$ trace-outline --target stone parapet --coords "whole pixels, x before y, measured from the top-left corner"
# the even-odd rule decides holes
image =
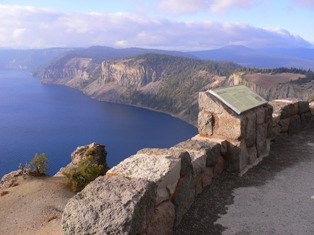
[[[108,171],[105,177],[100,177],[69,201],[63,215],[62,224],[65,234],[162,234],[172,234],[173,228],[179,223],[194,201],[197,195],[201,193],[205,187],[209,186],[214,178],[219,176],[226,166],[227,143],[223,140],[211,140],[200,136],[196,136],[191,139],[182,142],[169,149],[146,148],[139,151]],[[137,211],[141,208],[141,214]]]
[[[306,101],[299,101],[295,99],[283,99],[279,100],[273,100],[268,103],[274,107],[274,111],[272,116],[273,120],[272,127],[272,135],[271,137],[273,140],[280,134],[286,133],[290,135],[296,133],[313,121],[314,109],[314,102],[310,103]]]

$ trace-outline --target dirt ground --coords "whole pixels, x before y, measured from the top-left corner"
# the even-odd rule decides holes
[[[42,177],[18,176],[16,186],[6,189],[7,193],[4,195],[0,196],[0,234],[11,235],[24,234],[22,235],[46,234],[57,235],[62,234],[61,221],[62,212],[68,200],[74,195],[65,184],[65,179],[62,177]]]

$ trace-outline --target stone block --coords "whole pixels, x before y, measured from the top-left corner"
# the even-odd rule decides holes
[[[212,183],[213,175],[213,168],[206,168],[201,174],[194,178],[195,190],[195,196],[199,195],[203,190],[204,188],[208,186]]]
[[[193,169],[193,176],[195,177],[201,174],[206,168],[206,166],[207,154],[205,150],[193,151],[195,150],[190,150],[189,152],[191,159],[191,161]]]
[[[175,158],[168,154],[154,154],[152,155],[140,153],[127,158],[116,166],[110,169],[107,173],[107,175],[118,175],[131,178],[138,179],[143,179],[148,180],[154,182],[157,186],[157,193],[156,204],[169,199],[175,191],[180,178],[181,166],[181,158]]]
[[[202,175],[197,175],[199,176],[194,177],[195,193],[195,197],[199,195],[203,190],[202,179]]]
[[[309,102],[307,101],[300,101],[298,102],[299,112],[300,114],[303,113],[309,112],[310,110],[309,106]]]
[[[266,123],[267,127],[267,138],[270,139],[272,135],[273,122],[271,118],[269,121],[269,122]]]
[[[266,124],[262,124],[257,126],[257,138],[256,145],[258,157],[266,155],[268,155],[267,146],[267,126]]]
[[[198,115],[198,132],[200,135],[207,136],[211,136],[213,133],[213,116],[210,112],[203,110],[201,110]]]
[[[288,118],[294,115],[298,114],[299,110],[299,104],[297,100],[295,99],[284,99],[282,100],[274,100],[269,102],[269,104],[273,106],[274,113],[279,113],[282,119]]]
[[[212,183],[212,181],[214,174],[213,175],[214,171],[213,168],[210,168],[208,166],[202,174],[201,173],[202,188],[204,188],[208,186]],[[225,160],[222,164],[218,162],[220,162],[220,159],[219,158],[217,164],[218,164],[222,165],[223,163],[223,169],[225,169],[226,165]]]
[[[206,151],[206,166],[212,166],[216,164],[217,159],[221,152],[221,146],[219,143],[212,141],[208,138],[205,138],[197,136],[198,137],[192,137],[194,138],[182,142],[174,146],[176,148],[184,149],[190,153],[190,151],[197,151],[202,150]]]
[[[195,186],[192,174],[190,174],[183,177],[181,177],[177,185],[175,192],[172,197],[172,201],[175,207],[175,220],[174,225],[176,226],[180,223],[182,218],[188,210],[194,201],[195,199]]]
[[[253,110],[256,112],[256,120],[257,124],[261,124],[265,123],[266,119],[267,111],[267,109],[263,107],[259,107],[259,108]]]
[[[247,169],[249,165],[249,157],[250,157],[248,153],[247,148],[245,145],[242,145],[240,150],[239,163],[239,171],[240,173],[244,171],[243,170]]]
[[[309,106],[311,114],[314,116],[314,101],[313,101],[309,103]]]
[[[182,149],[172,148],[169,149],[165,148],[145,148],[138,151],[137,154],[145,154],[157,156],[170,156],[174,158],[178,158],[181,159],[181,167],[180,176],[184,176],[190,173],[192,170],[191,160],[190,156],[188,152]]]
[[[279,123],[279,125],[281,129],[281,133],[284,133],[288,131],[290,123],[290,116],[289,118],[281,119]]]
[[[304,127],[310,123],[313,116],[312,115],[310,111],[304,113],[301,113],[300,117],[301,119],[301,126]]]
[[[145,234],[147,226],[154,214],[154,207],[156,195],[156,185],[152,182],[142,179],[133,179],[120,176],[104,177],[99,177],[94,181],[87,185],[85,189],[69,200],[64,210],[62,217],[62,226],[64,234]]]
[[[280,114],[281,113],[273,113],[272,116],[273,124],[279,124],[281,118],[279,117],[281,117]]]
[[[207,92],[199,92],[199,95],[198,102],[200,110],[203,110],[208,111],[215,114],[221,114],[224,110],[223,106],[213,97]]]
[[[214,167],[213,174],[214,177],[218,177],[223,171],[226,167],[226,162],[222,156],[219,156],[218,161],[217,159],[217,163]]]
[[[255,163],[258,157],[257,150],[256,146],[251,146],[253,147],[249,147],[247,148],[249,159],[248,164],[251,165]]]
[[[263,106],[263,107],[265,111],[265,121],[266,123],[270,121],[271,119],[272,121],[272,117],[273,111],[274,111],[273,106],[269,105],[271,104],[267,104]]]
[[[170,201],[166,201],[155,207],[154,214],[149,224],[147,230],[147,234],[152,235],[158,235],[162,234],[167,235],[171,235],[173,234],[173,230],[175,217],[175,210],[174,205]]]
[[[281,132],[281,128],[278,123],[277,125],[276,123],[276,125],[272,127],[272,132],[271,139],[274,140]]]
[[[258,115],[255,115],[257,114],[253,112],[247,115],[246,116],[247,127],[246,128],[246,144],[247,146],[251,146],[255,145],[256,141],[256,127],[257,119],[259,119]],[[264,110],[262,109],[259,110],[263,110],[262,116],[263,115],[265,115]],[[264,122],[264,117],[263,120]],[[262,123],[264,123],[263,121]]]
[[[299,132],[301,128],[301,119],[299,115],[294,115],[290,120],[290,124],[288,130],[288,134],[291,135]]]
[[[227,167],[230,171],[235,172],[240,172],[240,153],[241,151],[240,146],[240,142],[233,143],[229,142],[228,143],[228,148],[227,163]]]
[[[245,121],[246,121],[245,117],[241,118],[240,116],[233,115],[225,111],[223,113],[216,116],[215,117],[215,122],[214,129],[213,131],[215,135],[228,139],[235,140],[240,140],[245,134],[245,129],[246,125]]]

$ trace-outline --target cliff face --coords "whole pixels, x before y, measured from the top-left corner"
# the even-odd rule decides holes
[[[142,60],[135,60],[130,59],[126,60],[112,62],[106,61],[102,62],[101,69],[101,79],[105,84],[113,82],[120,86],[125,87],[141,88],[150,83],[155,82],[161,79],[161,71],[157,71],[157,69],[152,67],[145,64],[145,60],[141,59]]]
[[[193,59],[164,55],[148,54],[132,58],[112,61],[106,60],[99,63],[94,62],[92,59],[75,57],[67,60],[62,64],[56,63],[49,66],[40,73],[43,83],[50,83],[66,85],[80,90],[86,94],[96,99],[104,101],[123,103],[149,108],[168,113],[179,117],[193,124],[196,124],[197,114],[198,109],[197,104],[197,94],[199,91],[223,85],[228,81],[227,76],[239,66],[232,63],[222,63],[206,62]]]
[[[66,85],[80,90],[84,93],[98,100],[105,101],[129,104],[157,110],[171,114],[191,123],[196,125],[198,109],[197,100],[197,96],[198,92],[221,86],[227,86],[239,84],[246,85],[268,100],[279,98],[298,98],[304,100],[313,100],[314,80],[308,79],[305,74],[289,72],[272,73],[268,71],[261,73],[256,71],[234,72],[240,67],[234,63],[212,62],[208,62],[187,58],[156,54],[148,54],[126,59],[100,61],[91,58],[83,57],[66,57],[59,60],[42,70],[40,74],[43,83],[50,83]]]

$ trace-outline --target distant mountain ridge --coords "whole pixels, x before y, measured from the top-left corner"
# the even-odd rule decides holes
[[[285,67],[289,68],[291,67],[295,68],[308,69],[314,70],[314,48],[274,48],[254,49],[243,46],[228,46],[218,49],[208,50],[204,51],[200,51],[188,52],[192,55],[204,60],[228,61],[232,61],[246,67],[268,68]]]
[[[65,48],[49,48],[47,49],[0,49],[0,68],[17,69],[27,69],[33,71],[49,63],[71,49]]]

